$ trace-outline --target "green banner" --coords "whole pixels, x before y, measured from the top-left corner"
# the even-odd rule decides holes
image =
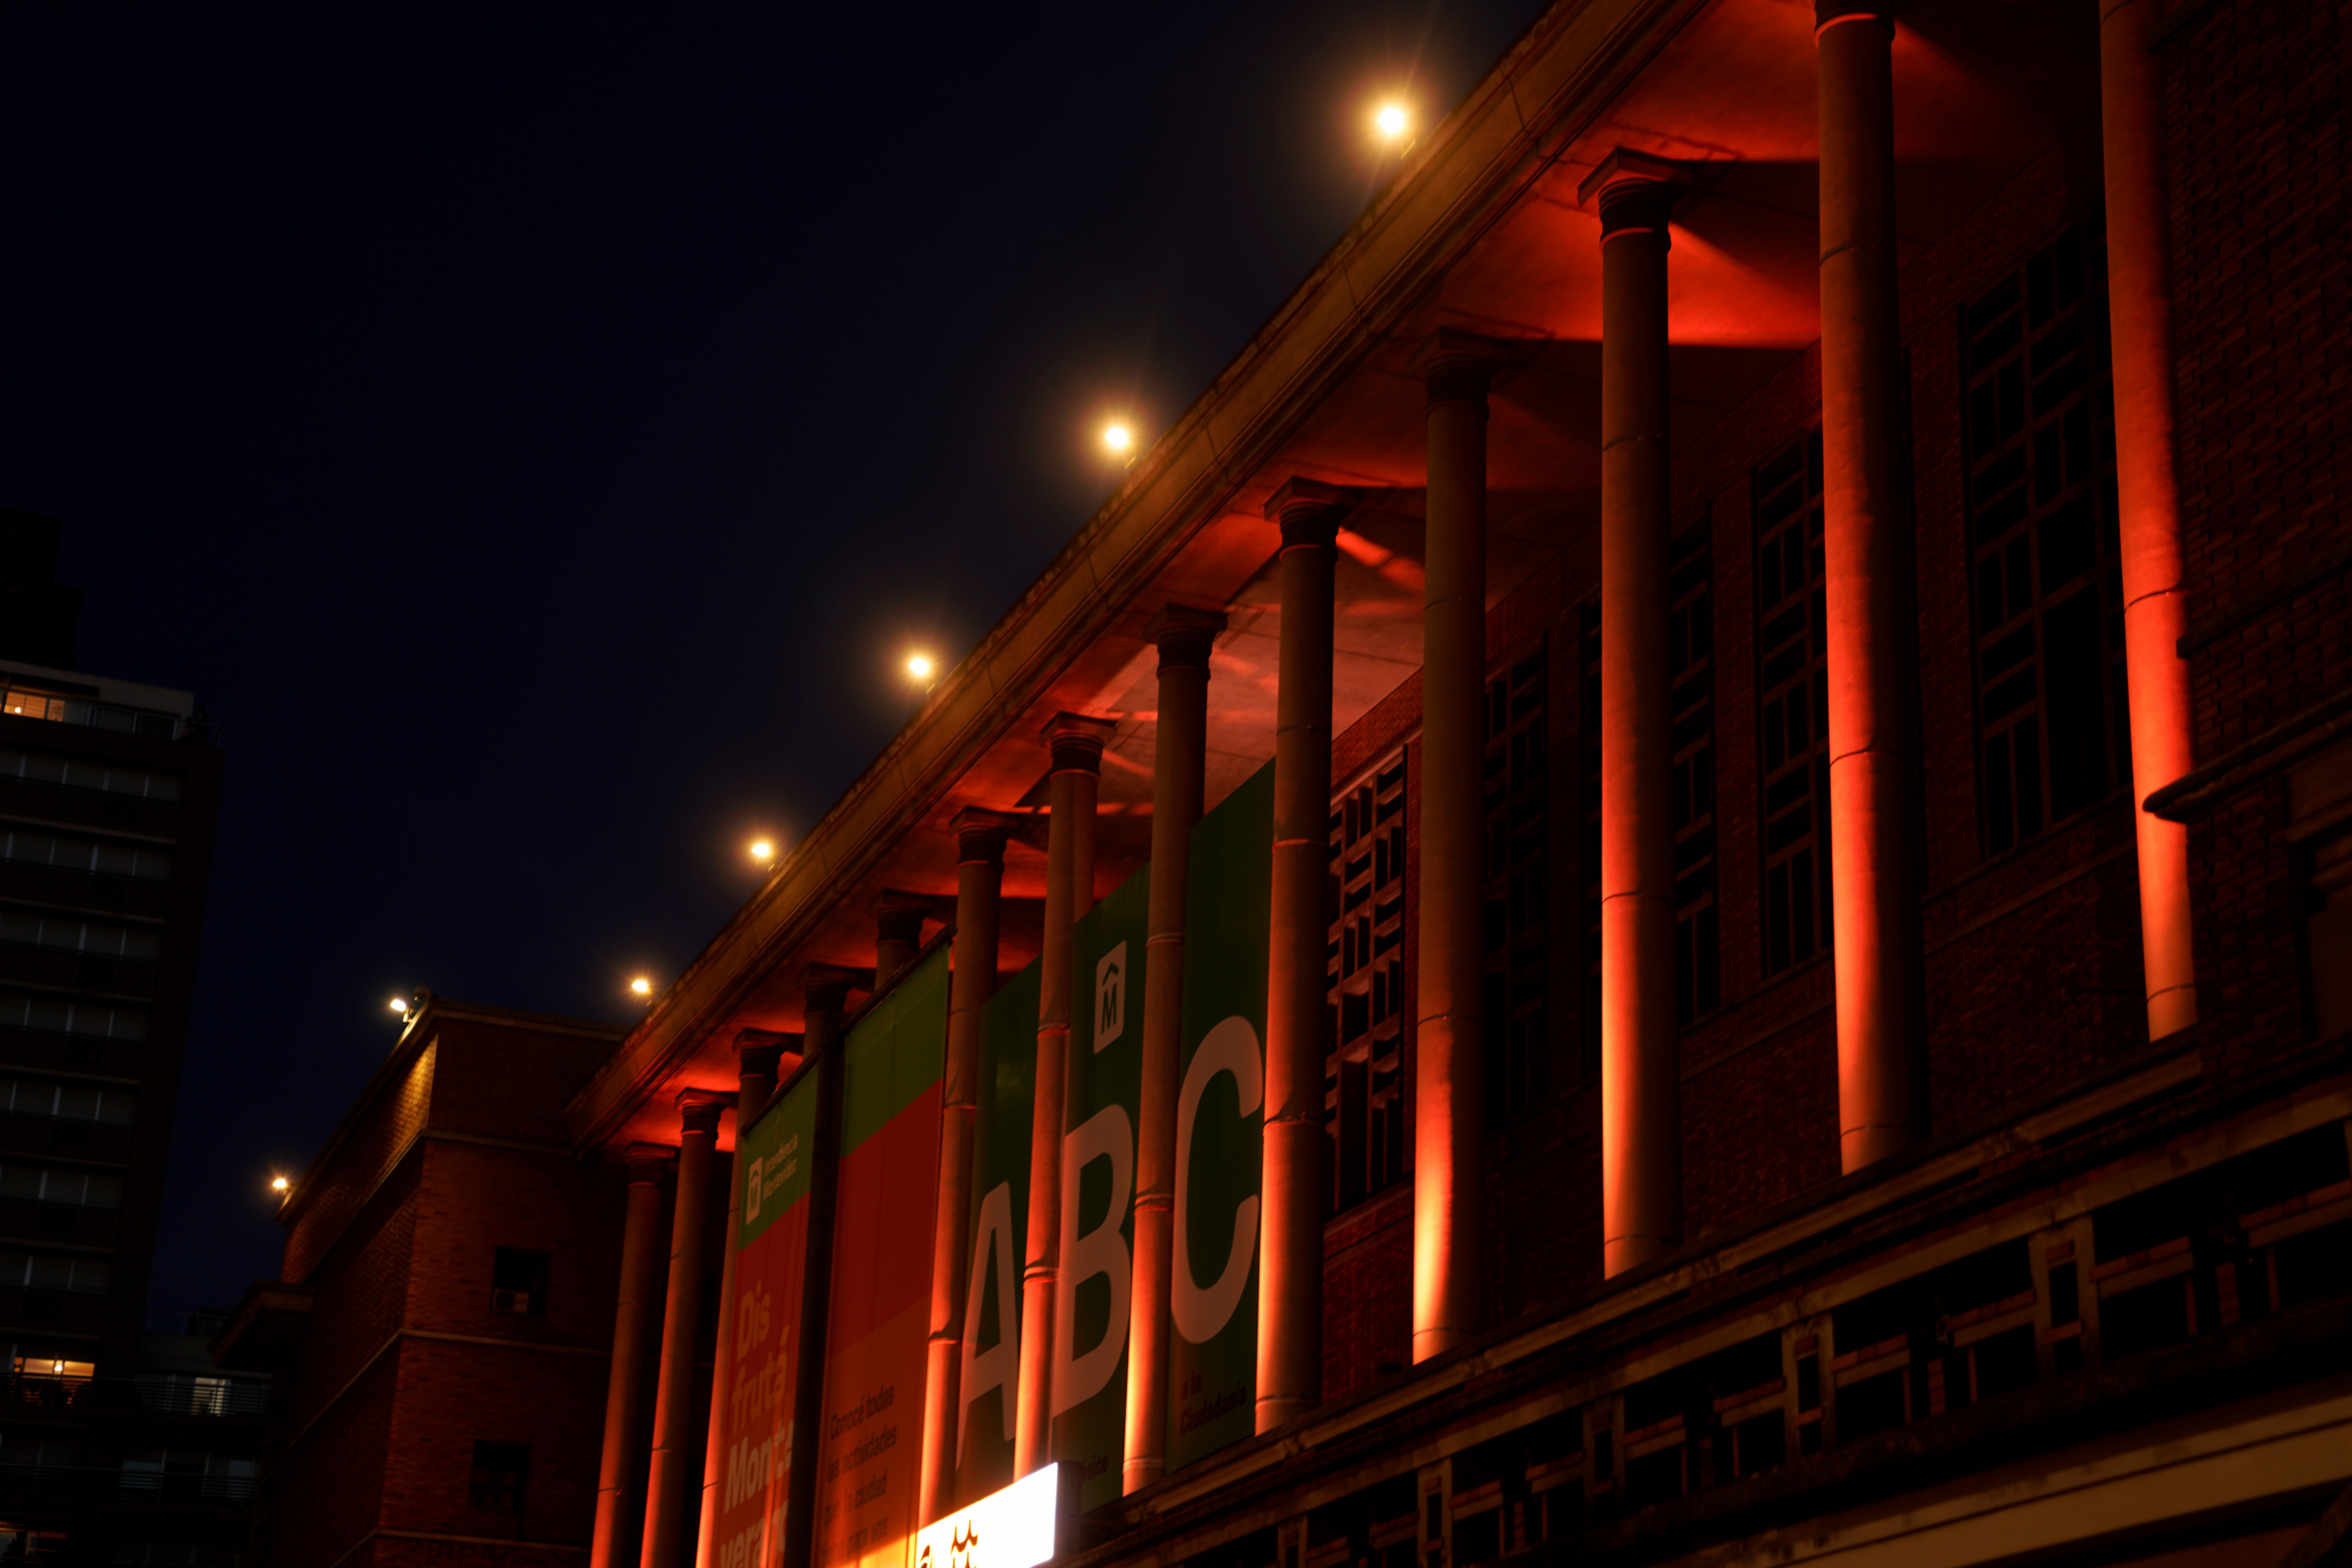
[[[1139,1120],[1150,876],[1147,865],[1096,906],[1074,929],[1070,1041],[1064,1125],[1059,1286],[1055,1325],[1052,1455],[1076,1474],[1081,1512],[1121,1496],[1132,1251],[1136,1127]]]
[[[1273,767],[1270,763],[1205,816],[1192,834],[1176,1129],[1177,1186],[1173,1229],[1169,1462],[1171,1471],[1254,1434],[1259,1221],[1273,824]]]
[[[976,1077],[978,1094],[965,1331],[961,1352],[954,1500],[962,1508],[1013,1484],[1020,1306],[1041,973],[1034,961],[1007,983],[983,1005]]]

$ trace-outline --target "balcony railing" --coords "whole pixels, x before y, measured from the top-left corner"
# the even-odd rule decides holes
[[[234,1417],[265,1415],[270,1407],[274,1384],[261,1380],[200,1377],[171,1373],[142,1373],[131,1378],[95,1378],[20,1373],[0,1376],[0,1415],[22,1410],[142,1411],[163,1415]]]
[[[126,733],[211,745],[220,744],[220,725],[208,721],[133,709],[11,687],[0,690],[0,712]]]
[[[16,1466],[0,1463],[0,1508],[84,1503],[106,1507],[233,1508],[244,1506],[254,1496],[255,1478],[249,1475],[170,1474],[91,1467]]]

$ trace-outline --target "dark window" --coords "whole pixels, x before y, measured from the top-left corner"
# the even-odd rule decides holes
[[[524,1445],[478,1440],[474,1446],[468,1492],[468,1505],[477,1510],[520,1516],[524,1510],[530,1448]]]
[[[496,1249],[492,1286],[492,1305],[495,1310],[520,1315],[543,1316],[546,1310],[551,1258],[547,1252],[501,1247]]]
[[[2129,764],[2104,257],[2096,232],[2086,225],[2069,231],[1964,309],[1963,322],[1978,702],[1986,852],[1997,855],[2106,796],[2128,781]]]
[[[1552,1089],[1549,1023],[1547,808],[1546,649],[1542,644],[1487,682],[1484,777],[1486,902],[1484,1028],[1490,1119],[1500,1122],[1545,1102]]]
[[[1758,540],[1757,647],[1762,792],[1763,973],[1776,976],[1829,949],[1832,934],[1828,820],[1829,805],[1822,438],[1818,432],[1801,437],[1759,467],[1753,477]]]
[[[1678,1024],[1686,1025],[1716,1008],[1720,1003],[1719,924],[1717,890],[1712,629],[1711,551],[1704,524],[1675,542],[1670,588],[1670,662],[1672,676],[1673,815],[1676,921],[1676,1009]]]
[[[1601,778],[1600,606],[1596,600],[1581,605],[1578,613],[1580,866],[1580,972],[1581,981],[1580,1063],[1584,1082],[1598,1082],[1601,1069]]]
[[[1406,1006],[1403,937],[1406,906],[1406,764],[1402,750],[1335,803],[1329,823],[1332,922],[1327,956],[1328,1041],[1326,1071],[1327,1128],[1332,1142],[1333,1206],[1336,1213],[1386,1189],[1405,1174],[1408,1144],[1401,1070]]]

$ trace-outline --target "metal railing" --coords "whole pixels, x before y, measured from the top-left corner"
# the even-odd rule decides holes
[[[0,712],[127,733],[212,745],[221,744],[221,726],[210,721],[128,708],[14,687],[0,688]]]
[[[0,1413],[20,1409],[137,1410],[159,1414],[206,1416],[254,1416],[268,1413],[274,1384],[261,1380],[203,1377],[174,1373],[142,1373],[131,1378],[99,1378],[20,1373],[0,1376]]]

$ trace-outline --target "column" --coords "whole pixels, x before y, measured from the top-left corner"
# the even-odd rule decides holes
[[[1007,824],[995,813],[966,808],[952,822],[958,847],[958,880],[946,1057],[944,1061],[930,1317],[917,1525],[927,1525],[949,1510],[959,1428],[961,1358],[966,1310],[966,1252],[969,1241],[982,1007],[994,990],[998,960],[1002,884]]]
[[[1832,863],[1842,1163],[1849,1173],[1908,1147],[1926,1134],[1916,628],[1896,294],[1891,46],[1894,29],[1884,7],[1816,0],[1820,126],[1820,267]]]
[[[1065,1124],[1067,1047],[1070,1032],[1074,922],[1092,908],[1095,824],[1102,750],[1113,726],[1107,721],[1063,712],[1044,729],[1050,753],[1048,861],[1023,1290],[1015,1449],[1015,1476],[1025,1476],[1050,1460],[1051,1366],[1058,1269],[1061,1188],[1060,1152]]]
[[[695,1562],[698,1568],[717,1568],[717,1525],[725,1466],[724,1421],[727,1392],[732,1381],[731,1311],[737,1265],[735,1239],[740,1220],[743,1194],[740,1152],[745,1130],[758,1119],[775,1089],[779,1068],[788,1037],[771,1031],[745,1028],[738,1033],[739,1087],[736,1098],[736,1156],[729,1162],[727,1218],[722,1232],[722,1272],[702,1482]]]
[[[1222,612],[1171,604],[1159,612],[1148,631],[1160,653],[1145,980],[1129,1358],[1122,1489],[1131,1494],[1164,1475],[1177,1102],[1190,839],[1203,809],[1207,689],[1212,646],[1228,622]]]
[[[912,895],[887,889],[873,900],[872,911],[877,923],[875,992],[877,995],[885,992],[911,963],[921,946],[923,922],[930,911],[929,900]]]
[[[1425,362],[1427,445],[1421,836],[1414,1084],[1412,1356],[1425,1361],[1473,1337],[1482,1326],[1484,995],[1486,567],[1486,428],[1491,353],[1481,341],[1443,331]]]
[[[2160,65],[2152,47],[2161,11],[2158,0],[2103,0],[2101,31],[2103,137],[2122,579],[2148,1037],[2159,1039],[2198,1021],[2186,825],[2168,822],[2137,805],[2195,767],[2188,665],[2178,650],[2186,625],[2185,568],[2175,465],[2174,372]]]
[[[1584,184],[1601,216],[1602,277],[1601,734],[1601,1032],[1604,1274],[1612,1278],[1671,1249],[1680,1239],[1679,1060],[1674,995],[1675,904],[1671,806],[1670,506],[1666,357],[1669,163],[1620,149]]]
[[[627,1185],[619,1287],[592,1545],[591,1568],[625,1568],[635,1504],[635,1442],[641,1416],[649,1311],[658,1279],[660,1229],[660,1175],[671,1152],[659,1145],[635,1143],[625,1152]]]
[[[817,1478],[815,1462],[824,1419],[824,1369],[826,1365],[843,1081],[843,1024],[850,989],[871,989],[872,973],[817,963],[803,969],[803,1056],[818,1065],[816,1116],[810,1168],[809,1215],[801,1310],[802,1338],[794,1392],[788,1489],[781,1563],[805,1567],[812,1563]]]
[[[1261,1266],[1255,1429],[1264,1433],[1312,1408],[1320,1399],[1325,1135],[1323,1131],[1331,721],[1336,529],[1354,496],[1335,487],[1293,478],[1267,502],[1266,513],[1281,522],[1280,609],[1261,1216]]]
[[[640,1558],[646,1568],[675,1568],[683,1555],[687,1514],[698,1501],[690,1468],[700,1434],[694,1429],[693,1403],[710,1184],[718,1125],[728,1097],[705,1090],[688,1089],[680,1093],[681,1133],[646,1516]]]

